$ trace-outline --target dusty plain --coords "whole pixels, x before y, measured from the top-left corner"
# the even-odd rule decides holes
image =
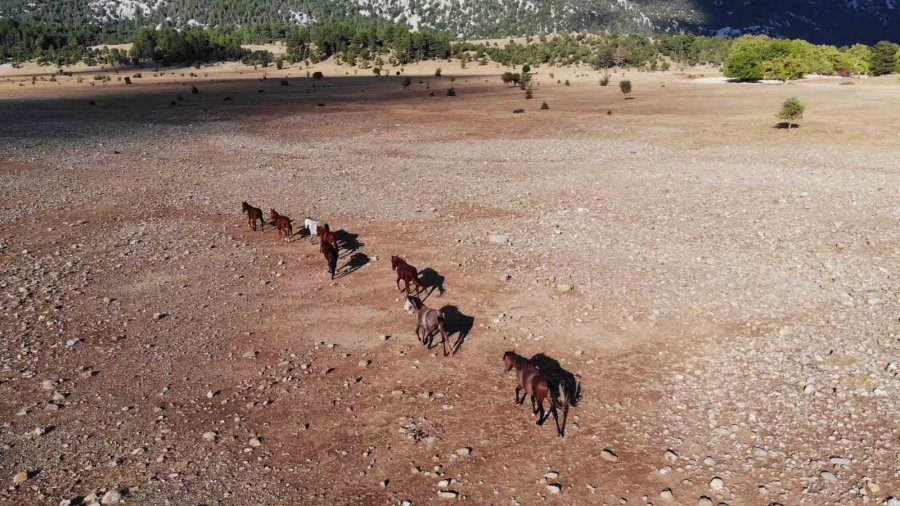
[[[724,83],[708,68],[655,73],[626,72],[635,87],[627,100],[619,91],[620,71],[602,88],[596,71],[576,68],[537,68],[534,100],[500,82],[498,66],[435,62],[404,67],[413,84],[333,65],[259,69],[236,64],[180,69],[71,69],[72,76],[55,76],[52,67],[0,68],[0,444],[0,502],[7,504],[125,503],[132,504],[558,504],[811,505],[900,504],[900,455],[900,83],[895,76],[873,79],[812,79],[785,85]],[[552,417],[542,428],[513,398],[514,376],[503,372],[501,356],[507,350],[550,357],[580,381],[581,397],[569,412],[565,438],[557,437]],[[472,326],[453,358],[419,345],[390,267],[391,254],[442,277],[444,292],[430,290],[426,304],[452,312],[457,327]],[[273,228],[253,233],[239,211],[242,200],[301,219],[311,215],[358,236],[357,251],[343,251],[340,277],[331,282],[313,238],[278,241]],[[792,94],[807,103],[806,117],[790,132],[776,127],[775,111]],[[307,71],[323,70],[322,81],[306,77]]]

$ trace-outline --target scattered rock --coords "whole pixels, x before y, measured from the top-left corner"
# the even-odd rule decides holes
[[[104,495],[101,500],[101,504],[107,506],[111,506],[118,505],[121,501],[122,495],[116,490],[108,490]]]
[[[14,485],[18,485],[23,483],[29,479],[29,474],[27,471],[23,471],[14,475],[12,480],[13,484]]]
[[[611,462],[617,462],[619,459],[618,455],[610,449],[607,448],[602,450],[600,456],[605,460]]]

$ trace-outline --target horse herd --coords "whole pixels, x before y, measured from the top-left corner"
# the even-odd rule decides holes
[[[573,405],[578,396],[578,387],[570,373],[564,373],[572,378],[560,378],[558,364],[541,354],[530,360],[510,350],[502,355],[506,374],[515,369],[517,380],[515,391],[515,401],[517,405],[523,404],[527,396],[531,399],[533,415],[537,416],[537,425],[542,425],[550,415],[554,416],[558,435],[563,437],[569,405]],[[398,290],[405,293],[404,311],[416,314],[416,334],[419,342],[431,350],[434,338],[439,333],[444,356],[452,356],[460,345],[459,341],[454,345],[449,343],[446,316],[443,311],[427,307],[419,295],[424,289],[417,269],[398,256],[391,256],[391,269],[396,272],[396,285]],[[329,273],[334,280],[340,249],[338,235],[332,231],[327,223],[307,217],[301,230],[305,229],[310,236],[318,237],[320,250],[327,263]],[[289,241],[294,232],[292,219],[270,208],[268,223],[265,219],[262,209],[253,206],[244,201],[241,210],[247,217],[248,223],[253,231],[264,230],[266,224],[275,226],[279,237]],[[536,362],[537,357],[543,357],[546,366]],[[544,407],[545,401],[549,404],[548,409]],[[553,375],[549,369],[557,369]],[[559,414],[562,409],[562,422]]]

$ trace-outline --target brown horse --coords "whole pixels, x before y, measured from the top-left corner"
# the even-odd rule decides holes
[[[242,212],[247,215],[249,224],[252,230],[257,231],[257,220],[260,222],[260,229],[264,230],[265,222],[262,209],[253,206],[244,201],[242,203]]]
[[[339,247],[338,243],[337,234],[329,230],[327,224],[323,227],[317,227],[316,234],[321,241],[327,242],[331,244],[339,251]]]
[[[293,234],[292,229],[292,220],[286,216],[278,214],[275,209],[270,209],[270,219],[277,228],[279,237],[283,237],[288,242],[290,237]]]
[[[527,359],[511,351],[504,353],[503,358],[506,373],[515,368],[518,382],[515,391],[515,400],[518,405],[524,403],[526,396],[531,396],[533,414],[538,415],[537,425],[541,425],[552,412],[556,423],[558,435],[562,438],[565,421],[560,425],[558,410],[560,407],[567,408],[568,404],[568,396],[564,388],[558,388],[557,392],[552,391],[550,383],[546,375],[544,374]],[[549,400],[550,408],[546,413],[544,407],[544,400]],[[524,390],[523,397],[519,399],[519,393]],[[568,410],[564,408],[564,417]]]
[[[328,268],[332,281],[335,277],[336,270],[339,254],[338,250],[336,246],[324,240],[320,240],[320,251],[324,256],[328,263]]]
[[[446,328],[444,315],[438,310],[432,309],[427,306],[415,295],[407,295],[407,300],[417,312],[417,319],[416,334],[421,343],[431,348],[434,335],[440,332],[442,339],[442,344],[444,357],[448,355],[447,346],[449,340]],[[451,357],[454,352],[452,344],[449,354]]]
[[[397,271],[397,284],[398,290],[403,291],[400,287],[400,281],[403,280],[405,284],[405,290],[408,295],[410,292],[410,283],[416,288],[416,293],[418,294],[422,288],[422,286],[418,278],[418,273],[417,269],[398,256],[391,256],[391,263],[392,269]]]

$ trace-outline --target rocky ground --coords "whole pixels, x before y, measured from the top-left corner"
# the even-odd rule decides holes
[[[534,101],[479,69],[446,71],[443,78],[419,77],[408,91],[394,78],[265,79],[261,73],[164,79],[128,86],[38,81],[17,75],[0,84],[0,174],[3,212],[0,216],[0,442],[0,502],[12,504],[430,504],[602,504],[795,505],[900,504],[900,226],[900,85],[890,79],[769,86],[696,83],[686,74],[632,74],[635,100],[623,100],[616,83],[601,89],[593,72],[541,69]],[[557,438],[552,418],[542,427],[512,399],[515,379],[502,371],[501,355],[506,351],[549,357],[580,381],[582,396],[569,412],[565,438]],[[418,344],[389,266],[393,254],[445,280],[425,301],[472,328],[452,358]],[[358,250],[343,252],[341,277],[331,282],[313,239],[277,240],[274,229],[253,233],[240,213],[241,200],[294,217],[314,216],[358,236]],[[786,95],[799,95],[808,105],[807,119],[791,133],[774,128],[773,112]]]

